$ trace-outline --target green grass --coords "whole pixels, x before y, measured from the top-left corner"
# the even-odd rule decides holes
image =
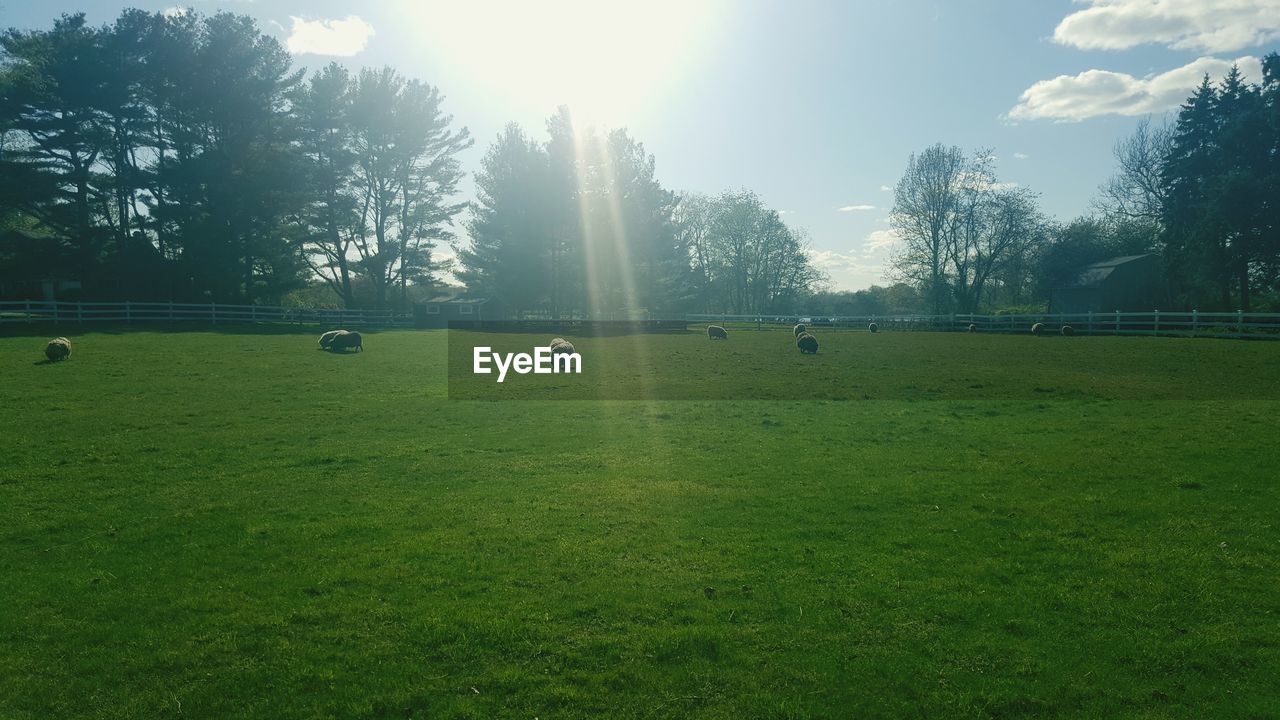
[[[512,383],[510,402],[447,400],[445,332],[370,332],[364,354],[315,352],[315,333],[223,328],[218,332],[77,332],[0,336],[0,718],[698,717],[1265,718],[1280,716],[1280,485],[1276,484],[1280,344],[1146,338],[1046,338],[883,332],[822,334],[823,352],[802,359],[784,332],[740,333],[717,345],[694,333],[644,339],[645,355],[685,360],[652,366],[663,383],[617,382],[620,396],[732,387],[714,373],[737,371],[757,398],[796,397],[796,387],[829,386],[828,399],[548,401],[545,386]],[[591,367],[625,367],[627,339],[574,339]],[[37,365],[45,339],[63,333],[76,343],[70,362]]]

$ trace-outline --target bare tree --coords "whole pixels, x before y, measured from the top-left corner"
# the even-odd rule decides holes
[[[988,150],[979,150],[970,158],[960,148],[936,145],[909,160],[908,168],[895,191],[895,203],[891,223],[903,242],[893,261],[896,278],[914,285],[922,292],[934,314],[941,314],[949,305],[963,312],[976,312],[989,282],[1008,265],[1023,260],[1037,240],[1042,220],[1032,192],[999,182],[994,171],[995,156]]]
[[[936,144],[920,154],[911,156],[906,171],[895,189],[895,200],[890,223],[902,242],[899,251],[892,261],[897,278],[915,285],[923,290],[934,314],[942,314],[947,292],[947,247],[960,224],[963,183],[966,173],[971,169],[969,161],[959,147]]]
[[[1099,188],[1099,192],[1094,204],[1100,211],[1109,216],[1133,220],[1160,221],[1166,201],[1166,193],[1162,180],[1165,166],[1173,143],[1174,129],[1166,120],[1157,125],[1153,124],[1150,117],[1145,117],[1139,121],[1133,135],[1114,144],[1113,153],[1118,165],[1118,172]]]
[[[710,302],[713,280],[715,275],[713,249],[711,241],[711,227],[713,216],[712,203],[706,196],[694,193],[684,193],[680,197],[673,213],[673,221],[679,242],[689,252],[689,260],[696,277],[699,304],[703,312],[709,312]]]

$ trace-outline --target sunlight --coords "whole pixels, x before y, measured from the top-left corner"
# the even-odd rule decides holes
[[[587,0],[555,0],[547,2],[505,2],[501,0],[482,0],[468,3],[446,2],[406,3],[407,12],[452,63],[466,68],[476,81],[507,98],[548,111],[561,104],[570,105],[581,120],[592,123],[624,120],[628,112],[654,97],[681,68],[688,66],[696,53],[705,51],[710,27],[718,2],[680,2],[676,0],[655,0],[634,7]]]

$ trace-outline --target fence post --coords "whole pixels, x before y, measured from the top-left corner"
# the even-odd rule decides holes
[[[251,311],[251,322],[257,323],[256,305],[250,305]]]
[[[1115,334],[1118,335],[1120,334],[1121,325],[1120,316],[1120,311],[1116,309],[1115,314]]]
[[[1198,309],[1192,311],[1192,338],[1196,337],[1198,332]]]
[[[168,303],[168,320],[173,322],[174,316],[173,303],[171,299]]]
[[[216,310],[217,306],[216,303],[211,302],[210,305],[211,323],[216,325],[217,319],[217,315]]]
[[[31,302],[29,299],[25,301],[25,313],[26,319],[29,324],[33,322],[31,314]]]
[[[1093,310],[1088,311],[1087,326],[1087,330],[1088,334],[1092,334],[1093,330]]]
[[[131,301],[126,300],[125,305],[125,315],[126,323],[131,324],[132,319],[131,310]]]
[[[1158,337],[1159,333],[1159,326],[1160,314],[1158,309],[1154,309],[1154,316],[1153,335]]]
[[[1237,311],[1237,330],[1238,334],[1242,335],[1244,334],[1243,317],[1243,309]]]
[[[83,310],[83,302],[78,300],[77,305],[77,321],[81,323],[83,322],[83,318],[82,314]]]

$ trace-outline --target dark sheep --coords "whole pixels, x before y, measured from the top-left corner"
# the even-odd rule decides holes
[[[874,333],[878,332],[878,324],[874,321],[869,323],[868,327],[869,333]]]
[[[798,338],[801,335],[807,332],[806,326],[802,323],[794,326],[793,331],[794,336]]]
[[[1045,328],[1044,323],[1038,322],[1031,327],[1031,331],[1033,335],[1039,335],[1043,334]]]
[[[818,350],[818,341],[816,337],[806,332],[798,336],[796,343],[801,352],[808,354],[816,354]]]
[[[332,330],[322,334],[319,340],[320,349],[329,350],[335,338],[340,335],[346,334],[349,332],[345,330]]]
[[[45,357],[50,362],[56,362],[67,359],[71,356],[71,343],[66,337],[59,337],[49,341],[45,347]]]
[[[561,342],[552,346],[551,349],[552,355],[569,354],[574,354],[576,351],[572,343],[562,339]]]
[[[1062,336],[1070,336],[1074,335],[1074,328],[1069,325],[1063,325],[1060,331]]]
[[[727,332],[724,327],[716,325],[709,325],[707,328],[707,334],[709,339],[723,339],[727,340]]]
[[[330,349],[335,352],[340,352],[349,349],[363,350],[361,334],[357,332],[352,331],[341,333],[335,336],[331,342]]]
[[[978,328],[976,324],[970,323],[967,327],[967,331],[970,333],[974,333],[977,332]]]

